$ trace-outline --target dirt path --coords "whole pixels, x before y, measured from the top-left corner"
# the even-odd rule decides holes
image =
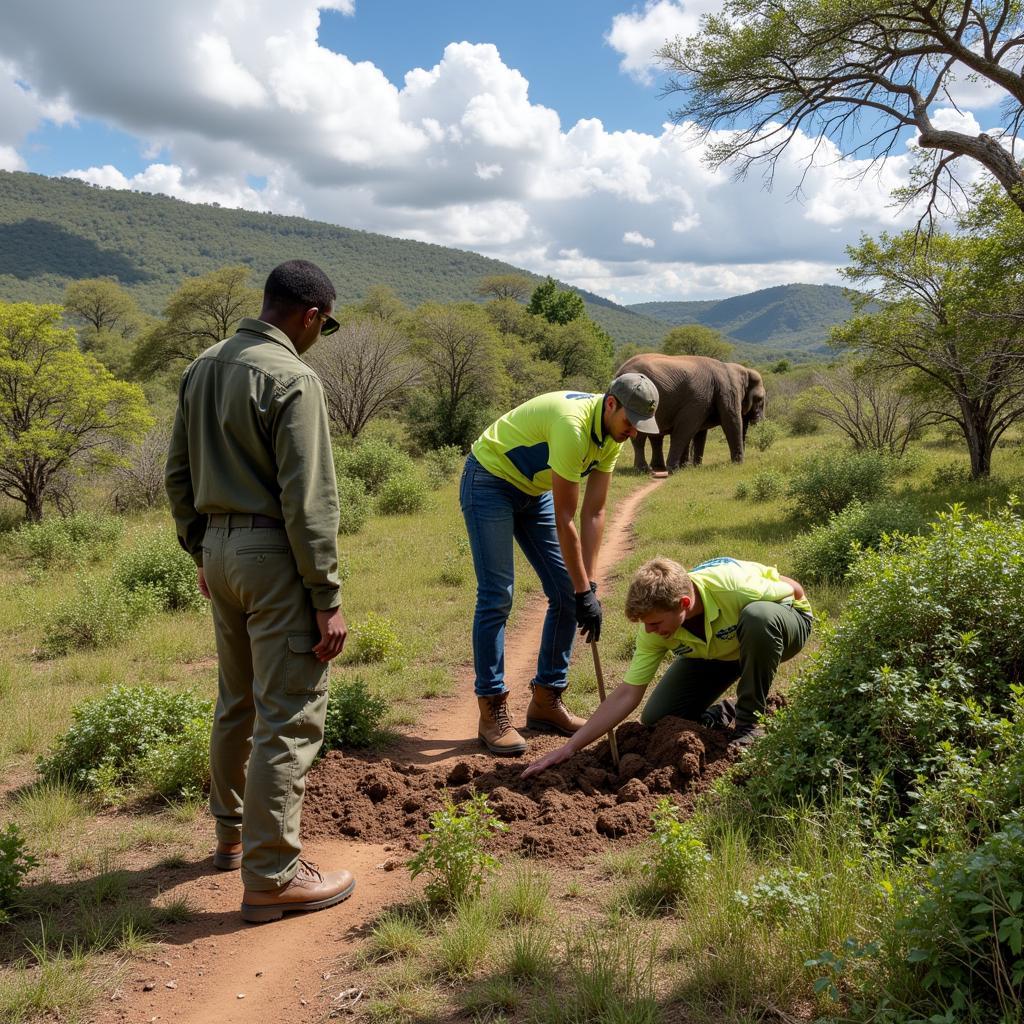
[[[96,1022],[140,1022],[173,1021],[195,1024],[261,1024],[282,1019],[298,1024],[322,1021],[333,1009],[343,1012],[355,997],[343,976],[331,976],[338,961],[366,932],[369,923],[383,906],[401,900],[408,891],[408,875],[397,866],[406,855],[399,845],[405,837],[397,834],[393,845],[320,839],[307,844],[307,856],[326,867],[345,865],[357,875],[357,892],[339,909],[305,915],[292,915],[270,926],[246,926],[237,914],[242,889],[238,874],[215,871],[208,861],[166,874],[163,898],[186,896],[194,907],[201,908],[188,923],[174,928],[152,957],[130,963],[121,988],[97,1011]],[[431,703],[415,735],[404,738],[388,755],[399,762],[434,763],[481,752],[476,739],[477,717],[470,673],[466,673],[457,696]],[[511,683],[513,720],[522,719],[529,697],[526,681],[532,676],[545,609],[543,594],[527,601],[506,639],[506,674]],[[606,529],[597,572],[602,585],[613,567],[629,551],[630,527],[640,503],[661,481],[651,481],[620,501]]]

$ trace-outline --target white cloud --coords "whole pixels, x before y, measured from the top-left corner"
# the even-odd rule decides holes
[[[637,231],[626,231],[623,236],[623,242],[627,244],[640,246],[646,248],[653,248],[656,244],[654,239],[645,236],[641,233]]]
[[[27,166],[23,159],[14,147],[6,145],[0,145],[0,170],[13,171],[19,171],[26,170]]]
[[[678,36],[686,37],[697,32],[702,14],[719,11],[721,4],[712,0],[646,0],[642,10],[618,14],[613,18],[612,25],[605,37],[608,44],[623,55],[619,68],[646,85],[652,83],[656,66],[655,53],[667,42]]]

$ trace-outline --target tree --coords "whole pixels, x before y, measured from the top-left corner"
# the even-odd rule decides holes
[[[587,317],[583,315],[564,324],[558,323],[545,324],[545,329],[539,339],[538,351],[540,356],[559,367],[563,384],[580,387],[605,387],[611,378],[614,344],[611,338],[602,328]]]
[[[394,324],[398,324],[408,315],[408,311],[392,288],[381,285],[377,285],[370,288],[360,302],[346,308],[346,316],[358,318],[368,318]]]
[[[79,351],[73,330],[59,327],[63,311],[59,305],[0,304],[0,492],[24,505],[27,520],[38,521],[43,517],[44,501],[67,473],[122,463],[124,446],[138,442],[153,423],[140,387],[114,378],[94,357]]]
[[[335,335],[320,340],[305,356],[306,360],[318,373],[323,382],[329,415],[335,427],[355,438],[375,415],[398,400],[419,377],[419,366],[411,356],[409,340],[401,330],[388,320],[365,318],[345,323]]]
[[[994,444],[1024,413],[1024,216],[1007,201],[990,197],[983,210],[962,225],[974,234],[935,234],[926,246],[914,232],[865,240],[848,250],[852,265],[843,272],[850,282],[871,286],[857,301],[862,309],[872,299],[882,305],[878,313],[864,313],[832,331],[832,343],[868,355],[881,371],[909,373],[909,379],[929,401],[937,420],[955,423],[965,438],[970,455],[972,478],[989,476]]]
[[[142,315],[133,297],[112,278],[93,278],[70,282],[65,289],[64,306],[68,313],[84,322],[95,333],[109,332],[119,334],[126,339],[138,332],[143,320]]]
[[[733,346],[715,329],[699,324],[685,324],[676,327],[667,333],[662,344],[662,353],[669,355],[697,355],[709,357],[728,362],[733,352]]]
[[[807,393],[803,403],[806,409],[834,424],[850,439],[857,450],[887,451],[895,455],[902,455],[910,441],[928,424],[936,421],[935,413],[921,401],[921,396],[892,379],[891,375],[868,362],[842,364],[830,373],[817,372],[814,376],[815,387]]]
[[[219,269],[206,275],[185,281],[168,302],[163,311],[164,320],[140,338],[133,360],[133,373],[142,376],[174,362],[189,362],[207,347],[233,334],[242,316],[257,316],[261,306],[261,293],[249,285],[251,269],[242,265]]]
[[[756,163],[766,164],[769,181],[777,162],[801,131],[812,139],[827,138],[844,154],[870,158],[868,169],[902,148],[909,131],[917,134],[920,157],[912,191],[929,196],[929,211],[937,198],[960,192],[954,163],[963,156],[982,164],[1018,206],[1024,209],[1024,175],[1012,149],[1024,115],[1024,80],[1018,70],[1024,51],[1024,9],[1014,0],[919,0],[913,3],[887,3],[877,0],[836,3],[832,0],[729,0],[720,14],[704,16],[699,34],[667,42],[657,54],[672,76],[664,92],[683,94],[682,106],[671,115],[676,122],[693,122],[704,139],[712,137],[708,160],[714,168],[733,161],[742,176]],[[985,83],[1004,99],[1005,133],[979,134],[937,123],[932,116],[937,106],[950,107],[957,82]],[[818,140],[809,159],[835,157]]]
[[[512,300],[520,303],[530,294],[534,287],[532,281],[523,274],[499,274],[486,276],[481,279],[477,287],[477,294],[489,299],[502,300]]]
[[[576,292],[558,289],[555,281],[550,276],[534,290],[527,308],[531,314],[542,316],[551,323],[565,324],[585,314],[585,307],[582,297]]]
[[[474,305],[443,306],[428,302],[415,311],[413,322],[413,351],[423,364],[423,387],[410,409],[410,417],[431,448],[453,443],[465,448],[475,439],[489,413],[489,406],[505,387],[497,337],[484,310]]]

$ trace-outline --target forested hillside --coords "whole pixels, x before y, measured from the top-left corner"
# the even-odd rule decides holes
[[[105,276],[116,277],[148,312],[157,313],[185,277],[204,274],[226,265],[249,264],[257,281],[280,261],[301,256],[321,264],[338,287],[340,304],[357,301],[374,285],[388,285],[409,306],[430,300],[444,303],[477,299],[475,288],[483,276],[519,271],[509,264],[465,251],[302,219],[184,202],[164,196],[97,188],[78,181],[14,172],[0,172],[0,300],[59,301],[69,280]],[[658,347],[665,331],[663,323],[581,290],[589,314],[619,342]]]

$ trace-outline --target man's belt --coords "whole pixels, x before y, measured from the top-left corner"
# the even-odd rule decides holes
[[[261,514],[239,513],[214,513],[207,516],[208,526],[219,528],[260,528],[283,529],[285,525],[282,520]]]

